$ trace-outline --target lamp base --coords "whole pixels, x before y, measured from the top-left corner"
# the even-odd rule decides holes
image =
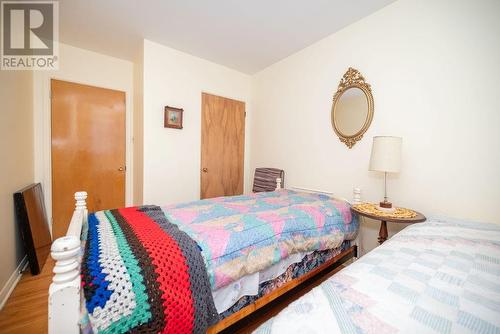
[[[379,205],[380,207],[389,209],[392,208],[392,203],[387,201],[382,201],[384,202],[380,202]]]
[[[387,201],[382,201],[384,202],[380,202],[378,208],[381,212],[382,211],[390,213],[395,211],[396,209],[392,207],[392,203]]]

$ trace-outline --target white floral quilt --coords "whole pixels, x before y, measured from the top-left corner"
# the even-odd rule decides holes
[[[410,333],[500,333],[500,225],[439,219],[432,219],[428,222],[410,226],[383,244],[290,305],[279,314],[257,329],[257,333]]]

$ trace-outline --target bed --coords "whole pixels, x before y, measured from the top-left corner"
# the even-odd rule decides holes
[[[131,331],[216,333],[226,328],[314,275],[356,255],[356,246],[350,243],[356,238],[359,225],[357,216],[352,215],[349,203],[323,194],[283,190],[271,192],[218,198],[162,207],[146,206],[106,210],[88,214],[85,203],[86,193],[82,192],[75,194],[76,208],[66,236],[55,241],[52,246],[51,255],[56,261],[53,280],[49,292],[49,333],[75,333],[83,331],[118,333]]]
[[[255,331],[259,334],[284,333],[500,333],[500,225],[443,219],[431,219],[427,222],[410,226],[291,304],[276,316],[262,325]]]

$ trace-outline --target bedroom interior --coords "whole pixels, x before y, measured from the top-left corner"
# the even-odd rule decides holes
[[[2,2],[2,67],[0,71],[0,118],[2,170],[0,181],[0,333],[123,333],[127,332],[204,333],[386,333],[500,333],[500,206],[500,148],[498,82],[500,75],[500,0],[432,0],[294,1],[253,2],[151,1],[147,6],[134,1],[76,1]],[[42,229],[26,229],[28,219],[16,217],[15,192],[32,184],[40,184],[47,218]],[[26,233],[36,240],[48,229],[53,246],[40,274],[30,273]],[[18,68],[26,55],[44,60],[32,68]],[[38,53],[41,45],[50,48],[51,54]],[[46,58],[55,59],[55,67],[47,66]]]

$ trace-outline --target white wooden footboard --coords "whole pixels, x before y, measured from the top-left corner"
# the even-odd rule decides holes
[[[80,301],[81,282],[80,273],[80,258],[81,236],[82,226],[87,225],[87,216],[88,212],[86,206],[87,192],[75,192],[76,207],[70,222],[66,236],[57,239],[52,243],[51,250],[51,256],[56,262],[53,270],[54,274],[52,282],[49,289],[48,308],[48,330],[49,334],[66,334],[79,333]]]

